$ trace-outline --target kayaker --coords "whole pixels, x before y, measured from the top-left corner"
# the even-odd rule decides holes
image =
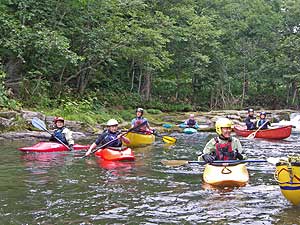
[[[196,129],[200,126],[197,124],[197,120],[196,122],[194,114],[190,114],[189,119],[184,122],[184,123],[186,126],[187,127],[194,128]]]
[[[260,119],[257,121],[256,126],[257,128],[262,127],[260,128],[261,130],[268,129],[268,126],[271,126],[271,124],[266,118],[266,112],[261,112],[260,115]]]
[[[255,130],[256,128],[256,117],[254,115],[254,110],[251,108],[249,108],[248,111],[248,115],[245,120],[246,126],[247,126],[247,130]]]
[[[145,125],[140,127],[140,128],[136,130],[136,132],[145,133],[154,133],[155,131],[155,130],[151,128],[149,124],[147,119],[143,117],[144,109],[142,108],[137,108],[136,111],[136,118],[134,118],[131,122],[131,128],[132,128],[146,121],[147,121]]]
[[[64,122],[64,118],[62,117],[55,117],[53,123],[54,121],[55,128],[56,128],[50,138],[49,141],[60,142],[56,139],[58,139],[68,146],[70,151],[72,151],[74,150],[73,145],[74,145],[74,141],[72,136],[72,132],[70,129],[66,128]]]
[[[103,145],[111,141],[113,141],[105,147],[122,147],[122,141],[123,141],[127,144],[131,143],[130,142],[129,139],[123,136],[122,135],[121,131],[118,130],[118,121],[114,119],[109,119],[106,125],[108,129],[103,132],[103,133],[99,135],[95,142],[92,144],[88,150],[85,155],[88,156],[95,147],[101,144],[102,145]]]
[[[211,139],[206,145],[203,150],[203,154],[198,157],[198,161],[203,161],[210,163],[216,160],[235,160],[237,159],[242,160],[247,158],[244,152],[241,144],[239,140],[235,137],[231,137],[232,127],[233,129],[233,123],[230,119],[226,118],[221,118],[217,120],[215,125],[218,136]]]

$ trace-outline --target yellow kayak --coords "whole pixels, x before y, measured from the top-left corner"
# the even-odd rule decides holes
[[[246,184],[249,180],[249,176],[247,168],[245,163],[239,163],[241,164],[227,165],[222,164],[218,165],[214,165],[208,164],[205,167],[203,175],[203,179],[205,183],[215,186],[233,187],[236,186],[245,186]]]
[[[284,160],[276,164],[275,178],[279,185],[281,189],[283,196],[293,204],[295,205],[299,205],[300,203],[300,157],[289,157],[286,161]]]
[[[130,144],[123,143],[126,145],[129,146],[136,146],[147,145],[152,144],[155,140],[155,136],[152,134],[145,134],[130,132],[125,135],[125,137],[126,137],[130,140]]]

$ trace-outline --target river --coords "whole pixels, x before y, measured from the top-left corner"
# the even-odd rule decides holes
[[[154,145],[141,148],[134,148],[136,162],[127,162],[107,163],[92,157],[88,159],[81,159],[77,157],[79,153],[52,153],[24,154],[16,148],[33,145],[33,141],[14,142],[10,141],[1,141],[1,177],[0,181],[1,201],[0,220],[1,224],[265,224],[300,224],[300,218],[299,207],[292,206],[281,194],[279,187],[273,179],[275,167],[267,163],[248,163],[250,178],[248,185],[230,190],[218,190],[204,189],[202,181],[203,166],[191,165],[170,168],[159,163],[163,159],[181,159],[196,160],[197,154],[214,133],[199,133],[191,135],[186,135],[179,133],[171,134],[178,139],[176,145],[167,146],[158,138]],[[299,153],[300,145],[299,134],[292,134],[288,139],[280,141],[273,141],[239,138],[250,159],[285,156],[289,153]]]

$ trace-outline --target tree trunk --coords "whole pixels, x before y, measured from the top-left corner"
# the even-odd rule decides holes
[[[151,74],[149,70],[146,70],[144,77],[143,92],[142,90],[143,96],[144,96],[146,101],[149,101],[150,100],[151,86]]]

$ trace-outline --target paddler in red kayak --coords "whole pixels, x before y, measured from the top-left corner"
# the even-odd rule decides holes
[[[55,117],[53,123],[54,121],[55,128],[56,128],[50,138],[49,141],[58,142],[57,138],[58,139],[68,146],[69,146],[69,150],[72,151],[74,150],[73,145],[74,145],[74,141],[72,136],[72,132],[70,129],[66,128],[64,122],[64,118],[62,117]]]
[[[131,128],[132,128],[139,125],[140,124],[146,121],[146,124],[135,131],[136,132],[148,134],[155,133],[155,130],[151,128],[146,118],[143,117],[144,110],[142,109],[144,108],[137,108],[136,111],[136,118],[134,118],[131,122]]]
[[[254,115],[254,110],[251,108],[249,108],[248,111],[248,115],[245,120],[246,126],[247,126],[247,130],[255,130],[256,128],[256,117]]]
[[[259,126],[261,130],[268,129],[268,126],[271,126],[271,124],[266,118],[266,112],[261,112],[260,114],[260,118],[257,122],[256,125],[258,128]]]
[[[118,130],[118,121],[114,119],[110,119],[107,123],[107,130],[106,130],[101,134],[100,134],[96,140],[90,147],[86,153],[85,155],[88,156],[95,147],[101,144],[101,145],[105,145],[106,143],[110,142],[112,142],[105,147],[122,147],[122,141],[123,141],[127,144],[131,143],[130,142],[129,139],[123,136],[122,137],[121,131]]]
[[[203,151],[203,154],[198,157],[198,161],[203,161],[210,163],[216,160],[238,160],[236,159],[242,160],[247,158],[244,152],[241,144],[239,140],[235,137],[231,137],[232,127],[233,129],[233,123],[230,119],[226,118],[221,118],[217,120],[215,125],[218,136],[210,140],[206,145]]]

